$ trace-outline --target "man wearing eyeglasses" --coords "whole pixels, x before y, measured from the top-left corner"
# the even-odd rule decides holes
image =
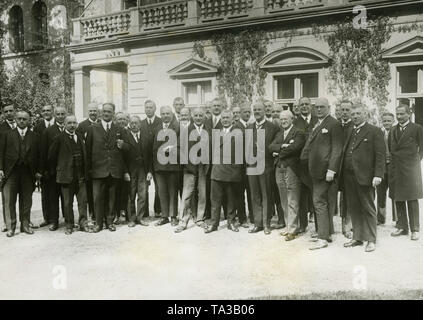
[[[318,121],[309,136],[301,155],[301,160],[307,160],[312,184],[312,194],[316,217],[318,237],[315,243],[309,250],[314,250],[324,248],[328,246],[328,242],[332,242],[331,235],[334,232],[333,227],[333,222],[330,210],[329,210],[331,198],[329,196],[329,189],[339,171],[343,145],[343,133],[341,124],[329,114],[330,110],[329,101],[325,98],[318,98],[315,105]]]

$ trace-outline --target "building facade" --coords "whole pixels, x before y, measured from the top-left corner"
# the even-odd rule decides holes
[[[334,104],[340,97],[330,91],[328,79],[331,64],[330,47],[326,40],[312,32],[316,25],[322,26],[343,17],[351,17],[351,22],[361,14],[367,15],[376,14],[389,17],[395,28],[383,48],[380,58],[389,63],[389,81],[387,85],[388,101],[385,108],[392,111],[401,98],[414,107],[416,119],[423,118],[423,34],[421,24],[423,20],[423,0],[214,0],[132,0],[85,0],[85,7],[78,18],[72,20],[73,26],[71,42],[68,49],[71,54],[71,67],[73,72],[75,113],[80,120],[87,116],[87,106],[90,101],[102,102],[113,101],[120,110],[143,115],[145,99],[153,99],[159,105],[171,105],[174,97],[182,96],[188,106],[201,105],[218,95],[217,86],[221,70],[215,61],[219,58],[211,41],[214,34],[227,30],[234,31],[253,26],[273,35],[266,44],[266,53],[259,62],[260,70],[265,71],[264,97],[277,103],[286,103],[290,105],[301,96],[308,96],[313,100],[320,96],[326,96]],[[194,44],[200,40],[204,45],[204,49],[211,62],[200,59],[193,52]],[[19,25],[21,20],[20,13],[10,10],[12,24]],[[19,48],[28,44],[17,36],[13,43],[13,48]],[[15,28],[17,35],[21,34],[20,28]]]

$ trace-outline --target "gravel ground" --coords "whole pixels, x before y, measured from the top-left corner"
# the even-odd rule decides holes
[[[115,234],[105,230],[97,234],[76,232],[70,236],[65,236],[63,225],[58,231],[50,232],[47,228],[37,229],[34,235],[18,234],[9,240],[4,233],[0,235],[0,299],[234,299],[284,297],[290,298],[318,294],[336,298],[337,292],[347,292],[370,298],[379,293],[395,297],[405,290],[423,290],[423,240],[411,241],[408,237],[392,238],[390,234],[394,228],[388,212],[387,224],[378,228],[377,251],[365,254],[364,247],[342,248],[346,240],[340,232],[340,218],[335,216],[336,235],[329,248],[316,251],[308,251],[310,232],[287,244],[275,229],[269,237],[263,234],[248,234],[247,229],[234,233],[226,229],[226,221],[222,222],[219,231],[206,235],[201,228],[191,225],[188,231],[175,235],[170,224],[160,227],[153,226],[129,228],[125,225],[118,226]],[[32,221],[39,224],[42,220],[40,194],[34,193]]]

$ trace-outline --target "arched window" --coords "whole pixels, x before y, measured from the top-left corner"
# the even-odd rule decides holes
[[[10,36],[9,43],[9,47],[12,52],[19,52],[24,51],[24,39],[23,16],[23,12],[20,6],[13,6],[9,12],[9,32]]]
[[[32,22],[33,31],[32,29],[33,37],[33,45],[34,49],[41,49],[45,47],[48,42],[47,27],[47,7],[43,1],[38,1],[33,4],[32,10],[32,18],[33,24]]]

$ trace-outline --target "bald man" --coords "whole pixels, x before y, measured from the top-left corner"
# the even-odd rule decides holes
[[[312,181],[312,186],[313,202],[316,214],[318,236],[317,240],[310,250],[314,250],[324,248],[328,246],[328,242],[332,242],[331,236],[334,232],[333,227],[333,218],[329,209],[332,199],[329,195],[329,189],[339,174],[343,144],[343,132],[341,124],[330,115],[330,106],[327,98],[318,98],[315,105],[318,121],[308,138],[301,155],[301,160],[307,160],[309,170]]]
[[[172,227],[178,225],[177,212],[178,214],[178,195],[180,168],[178,161],[178,148],[179,126],[176,126],[172,121],[172,110],[170,106],[162,106],[160,109],[160,113],[162,121],[162,125],[156,128],[153,143],[153,166],[157,181],[160,202],[162,214],[161,218],[156,224],[157,227],[171,222]],[[159,135],[166,135],[168,134],[176,139],[171,141],[169,137],[165,137],[166,141],[162,141],[159,139]],[[176,153],[176,159],[175,163],[170,162],[170,158]],[[159,160],[164,158],[169,158],[169,163],[163,163],[164,161]],[[162,147],[167,142],[169,146]],[[171,221],[168,220],[170,216]]]
[[[64,211],[66,227],[65,234],[70,236],[74,229],[74,220],[73,205],[74,197],[76,196],[78,205],[79,221],[79,226],[81,231],[89,231],[87,220],[87,196],[85,183],[87,174],[86,150],[84,140],[82,135],[76,132],[78,124],[76,117],[73,115],[66,117],[64,122],[65,128],[54,140],[52,145],[49,149],[48,158],[48,162],[55,168],[57,173],[56,177],[56,181],[60,186],[64,201]]]
[[[50,231],[54,231],[58,229],[59,223],[59,198],[62,205],[62,212],[64,215],[64,200],[61,194],[61,190],[60,186],[56,181],[56,169],[52,164],[48,162],[48,152],[54,140],[64,129],[64,121],[67,115],[67,110],[63,107],[58,107],[54,109],[55,123],[46,129],[43,133],[41,137],[40,170],[45,182],[47,188],[48,198],[47,208],[48,212],[48,222],[51,224],[49,228]]]

